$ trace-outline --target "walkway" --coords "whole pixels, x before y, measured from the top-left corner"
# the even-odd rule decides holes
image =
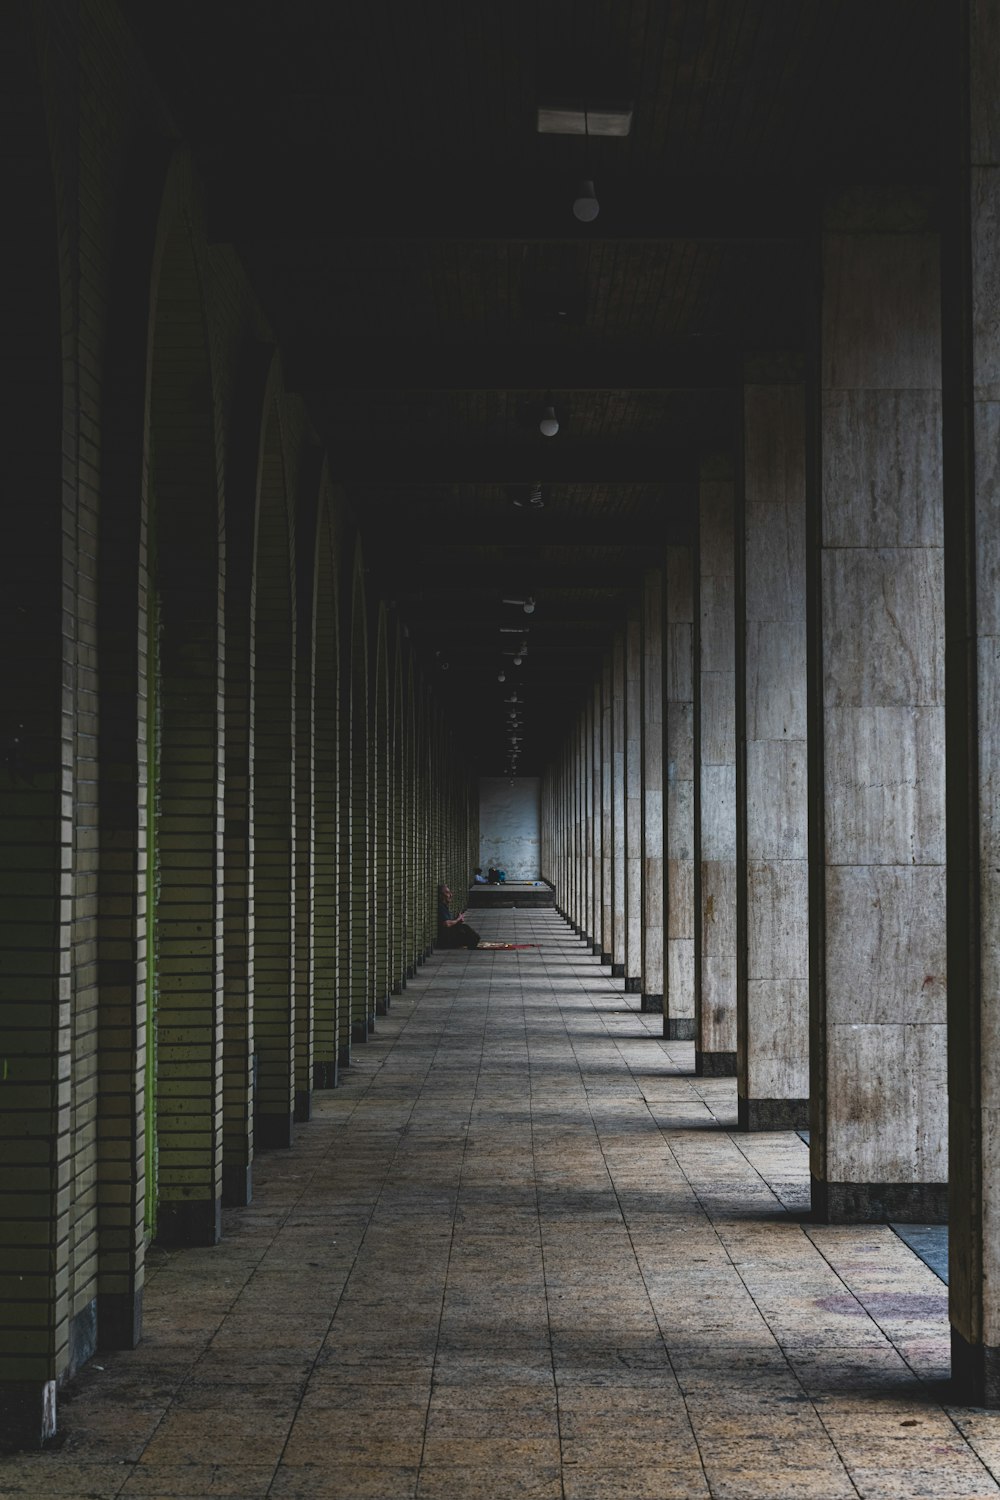
[[[215,1249],[159,1255],[146,1294],[146,1338],[136,1352],[97,1358],[63,1403],[60,1451],[0,1460],[0,1496],[272,1500],[537,1500],[694,1500],[698,1497],[975,1497],[1000,1494],[1000,1416],[941,1407],[949,1338],[943,1285],[888,1227],[832,1228],[805,1224],[807,1149],[794,1133],[745,1138],[726,1133],[736,1117],[733,1081],[693,1079],[691,1044],[663,1042],[659,1016],[641,1016],[553,911],[476,913],[482,935],[540,944],[536,950],[434,956],[361,1049],[343,1088],[324,1095],[293,1151],[259,1161],[255,1204],[227,1214],[225,1241]]]

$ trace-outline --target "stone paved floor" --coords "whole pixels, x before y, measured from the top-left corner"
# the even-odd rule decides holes
[[[513,1500],[513,1496],[614,1500],[965,1497],[1000,1495],[1000,1416],[943,1406],[948,1340],[945,1288],[888,1227],[832,1228],[806,1224],[806,1148],[795,1133],[737,1137],[733,1081],[694,1079],[692,1044],[663,1042],[659,1016],[641,1016],[554,912],[476,914],[483,935],[539,942],[538,950],[434,956],[394,1005],[338,1090],[323,1096],[293,1151],[259,1161],[255,1204],[226,1215],[226,1240],[214,1249],[157,1255],[147,1291],[145,1340],[134,1353],[98,1357],[62,1401],[63,1444],[57,1451],[0,1460],[0,1496],[276,1500]]]

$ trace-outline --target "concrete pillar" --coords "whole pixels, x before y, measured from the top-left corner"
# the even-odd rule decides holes
[[[806,608],[806,545],[805,394],[801,371],[773,361],[753,371],[744,391],[744,481],[738,498],[737,609],[738,823],[737,1074],[739,1127],[750,1130],[802,1128],[808,1124],[809,995]]]
[[[642,715],[643,761],[642,797],[643,810],[643,905],[641,1010],[651,1012],[663,1011],[666,920],[664,880],[663,766],[664,762],[663,667],[663,573],[657,569],[645,573],[643,589]]]
[[[586,841],[584,854],[586,878],[585,903],[583,930],[589,947],[593,940],[594,872],[593,868],[595,833],[595,810],[593,792],[593,731],[592,700],[588,694],[581,711],[582,745],[585,805],[586,809]]]
[[[1000,16],[987,0],[965,0],[954,8],[954,45],[961,85],[949,129],[944,277],[944,453],[947,602],[947,810],[948,1030],[950,1121],[949,1265],[953,1371],[958,1399],[973,1405],[1000,1406],[1000,1166],[996,1126],[1000,1112],[1000,1042],[995,1021],[1000,990],[1000,822],[996,814],[1000,769],[1000,600],[1000,509],[996,457],[1000,449],[1000,360],[996,292],[1000,279],[1000,249],[996,229],[1000,198],[1000,104],[994,83],[1000,54]]]
[[[665,588],[665,696],[667,773],[665,778],[667,943],[663,1035],[672,1040],[695,1040],[694,879],[694,705],[693,700],[694,548],[675,544],[666,549]]]
[[[586,922],[591,898],[591,887],[589,883],[589,842],[591,838],[588,809],[591,781],[586,763],[586,742],[588,738],[586,731],[586,711],[582,711],[577,719],[576,734],[576,770],[577,804],[579,808],[579,837],[577,841],[577,883],[577,922],[582,938],[589,938]]]
[[[625,631],[619,631],[612,646],[612,691],[611,695],[612,739],[612,831],[613,849],[612,872],[612,977],[626,977],[626,932],[625,928],[626,896],[626,796],[625,773],[625,706],[626,690]]]
[[[811,1162],[814,1212],[825,1220],[943,1220],[946,1206],[944,702],[939,250],[921,197],[907,191],[864,189],[845,193],[827,206],[823,227],[819,482],[810,513],[810,768],[811,1073]]]
[[[580,769],[580,723],[578,719],[570,739],[570,794],[573,799],[573,906],[571,912],[574,926],[579,933],[583,902],[583,775]]]
[[[626,933],[625,992],[640,994],[642,990],[643,894],[643,860],[644,856],[643,801],[642,606],[638,601],[629,610],[626,632],[625,735],[626,825],[625,874],[626,881],[625,910]]]
[[[613,924],[613,711],[612,653],[606,652],[602,661],[601,676],[601,740],[602,854],[600,956],[602,965],[610,966],[612,962]]]
[[[590,930],[592,951],[599,956],[602,950],[602,847],[604,823],[602,801],[602,711],[601,678],[598,672],[592,693],[590,708],[591,718],[591,754],[593,822],[592,881],[592,901]]]
[[[696,775],[695,780],[695,1069],[700,1076],[733,1076],[736,1071],[736,829],[734,485],[730,460],[719,457],[702,462],[699,486],[699,542],[695,722]]]

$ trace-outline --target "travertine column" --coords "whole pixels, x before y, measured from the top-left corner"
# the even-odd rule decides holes
[[[642,612],[640,602],[630,608],[626,627],[625,780],[626,784],[625,915],[626,928],[625,987],[627,993],[642,993],[643,876],[644,836],[643,832],[642,630]]]
[[[996,1022],[1000,1000],[1000,636],[1000,496],[1000,342],[996,291],[1000,283],[1000,103],[995,84],[1000,58],[1000,19],[995,5],[983,0],[965,0],[954,8],[955,50],[959,57],[962,91],[948,137],[951,196],[946,208],[944,395],[945,540],[947,575],[948,1018],[951,1184],[949,1211],[949,1257],[953,1371],[960,1400],[1000,1407],[1000,1150],[996,1123],[1000,1117],[1000,1038]]]
[[[737,702],[740,751],[737,780],[739,830],[737,992],[738,1033],[737,1062],[739,1123],[744,1130],[798,1128],[808,1125],[809,1047],[807,778],[805,396],[801,373],[774,362],[751,371],[744,393],[744,481],[738,501],[737,634]]]
[[[601,709],[602,858],[601,899],[601,964],[610,966],[612,962],[613,926],[613,774],[612,654],[608,651],[603,658],[601,674]]]
[[[586,792],[583,747],[584,740],[582,719],[578,719],[573,737],[573,758],[576,817],[576,841],[574,857],[575,867],[575,898],[574,921],[580,934],[584,932],[586,897],[585,866],[586,832]]]
[[[663,1010],[666,919],[664,891],[663,765],[664,757],[663,682],[663,573],[658,569],[645,573],[643,593],[643,708],[642,713],[643,759],[642,799],[643,803],[643,911],[641,1007],[643,1011],[658,1012]]]
[[[736,1073],[736,902],[734,485],[729,460],[715,457],[702,463],[699,487],[699,561],[697,627],[697,694],[695,702],[695,927],[695,1069],[700,1076],[730,1076]]]
[[[667,772],[665,781],[667,860],[667,960],[663,1031],[665,1037],[676,1040],[695,1040],[694,883],[694,753],[693,714],[694,548],[675,544],[666,549],[666,582],[665,667]]]
[[[625,907],[626,899],[626,835],[625,736],[625,631],[620,631],[616,636],[612,650],[612,827],[613,850],[612,875],[612,976],[624,978],[626,955]]]
[[[810,585],[813,595],[810,665],[810,800],[812,807],[810,890],[812,1017],[811,1161],[814,1211],[827,1220],[943,1219],[946,1207],[944,702],[939,259],[937,234],[923,227],[924,204],[909,192],[862,188],[827,205],[822,243],[821,470],[811,513]]]
[[[591,706],[589,700],[585,703],[581,716],[581,771],[583,780],[584,828],[583,868],[584,906],[581,918],[583,933],[588,945],[592,942],[593,928],[593,869],[594,823]]]
[[[590,930],[592,951],[599,956],[602,950],[602,847],[604,822],[602,802],[603,788],[602,745],[602,709],[601,676],[598,672],[591,697],[591,749],[593,820],[592,905]]]

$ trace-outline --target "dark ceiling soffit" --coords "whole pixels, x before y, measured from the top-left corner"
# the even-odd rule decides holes
[[[392,547],[408,556],[417,551],[439,552],[481,548],[524,549],[566,549],[568,567],[578,561],[588,567],[594,559],[573,555],[591,549],[647,549],[682,531],[686,538],[691,531],[689,517],[697,495],[668,496],[651,516],[598,521],[550,510],[539,513],[512,507],[509,514],[475,520],[443,510],[415,524],[398,526],[399,509],[387,514],[381,524],[392,525]],[[550,565],[561,565],[561,559],[550,559]]]
[[[451,483],[513,484],[534,482],[595,484],[676,482],[695,478],[701,452],[725,449],[728,427],[713,436],[706,433],[700,446],[648,447],[628,441],[576,444],[563,440],[527,439],[523,446],[489,445],[397,446],[388,441],[375,445],[341,445],[330,448],[330,474],[334,483],[356,487],[395,485],[408,488]]]
[[[811,232],[813,193],[802,181],[746,178],[676,177],[645,180],[604,173],[599,179],[600,216],[587,225],[575,220],[571,207],[581,174],[570,167],[558,172],[504,172],[490,165],[477,174],[464,169],[435,174],[401,165],[355,176],[326,158],[316,164],[259,166],[242,178],[228,164],[220,171],[206,163],[209,238],[217,242],[393,239],[593,242],[626,240],[781,241],[806,239]]]
[[[412,594],[414,602],[435,603],[454,622],[460,615],[460,608],[476,609],[476,599],[492,608],[498,600],[482,601],[483,592],[489,591],[506,596],[520,595],[523,590],[541,596],[543,591],[589,589],[604,591],[620,591],[634,588],[641,579],[644,569],[640,562],[629,568],[616,564],[602,566],[592,558],[577,564],[537,564],[528,559],[464,567],[457,570],[453,564],[442,565],[439,578],[433,579],[424,560],[418,569],[409,559],[382,556],[373,570],[391,597],[397,600],[404,620],[408,596]],[[530,635],[532,619],[511,609],[510,626],[526,624]],[[461,582],[475,590],[475,597],[464,600],[458,586]],[[580,604],[580,615],[589,615],[590,605]]]
[[[744,350],[718,339],[694,337],[676,345],[641,351],[582,351],[556,346],[503,347],[470,344],[436,347],[411,341],[348,343],[341,341],[293,344],[285,348],[283,362],[286,388],[291,391],[484,391],[491,390],[536,392],[541,388],[557,392],[620,390],[733,390],[741,386],[744,374]]]
[[[578,643],[591,650],[594,635],[601,635],[608,625],[624,618],[624,611],[635,595],[631,588],[622,588],[615,596],[592,609],[584,605],[568,608],[564,605],[558,613],[556,605],[548,605],[545,628],[532,631],[526,627],[520,638],[515,626],[513,633],[500,634],[499,617],[468,618],[472,611],[465,611],[461,643],[456,641],[455,649],[481,652],[485,649],[516,650],[520,640],[527,641],[530,650],[573,649]],[[407,602],[402,605],[402,618],[414,634],[422,637],[445,629],[456,619],[455,612],[448,614],[440,605],[421,608],[420,604]]]

